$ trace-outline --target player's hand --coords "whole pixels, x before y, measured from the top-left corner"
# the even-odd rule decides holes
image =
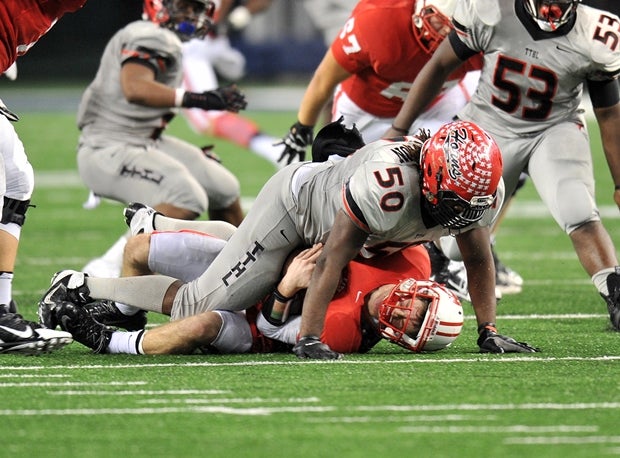
[[[221,87],[214,90],[205,92],[211,99],[211,105],[218,107],[210,109],[216,109],[225,110],[233,112],[237,112],[246,108],[247,104],[244,94],[238,89],[236,85],[232,84],[227,86]]]
[[[286,269],[285,274],[278,284],[278,291],[286,297],[291,297],[299,291],[308,288],[312,274],[316,266],[316,261],[321,253],[323,247],[323,243],[318,243],[309,248],[305,249],[295,256]]]
[[[306,150],[307,146],[311,144],[313,140],[313,126],[308,126],[304,125],[297,121],[290,129],[288,133],[279,144],[283,144],[286,145],[278,161],[278,163],[286,159],[286,163],[290,164],[298,157],[300,161],[305,161]]]
[[[533,347],[526,343],[522,342],[518,342],[514,339],[508,336],[501,335],[489,329],[484,329],[480,334],[477,342],[481,353],[528,353],[539,352],[538,348]]]
[[[244,94],[238,90],[237,86],[233,84],[227,86],[221,87],[211,91],[206,91],[201,93],[189,92],[185,92],[181,106],[187,108],[200,108],[206,110],[225,110],[233,112],[237,112],[246,108],[247,104]]]
[[[299,358],[332,360],[341,359],[343,355],[330,349],[329,346],[321,342],[319,338],[315,336],[305,336],[300,338],[296,345],[293,347],[293,351]]]

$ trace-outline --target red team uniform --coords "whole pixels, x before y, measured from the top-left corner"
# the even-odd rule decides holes
[[[87,1],[85,0],[4,0],[0,4],[0,38],[2,45],[0,52],[0,72],[6,71],[15,61],[17,57],[27,52],[55,23],[58,19],[66,13],[78,11]]]
[[[328,307],[321,341],[327,343],[332,350],[342,353],[365,353],[381,340],[378,330],[367,320],[361,319],[365,296],[373,290],[383,285],[395,283],[406,278],[428,279],[430,275],[430,263],[427,251],[423,246],[418,245],[410,247],[386,257],[376,257],[362,262],[350,261],[346,277],[346,287],[334,296]],[[251,328],[253,336],[252,352],[264,353],[278,351],[290,351],[291,346],[264,336],[255,328],[256,317],[261,307],[260,304],[246,311],[246,316]]]
[[[423,50],[413,35],[412,16],[416,1],[408,0],[399,0],[387,3],[383,0],[366,0],[359,3],[352,13],[351,17],[331,45],[331,51],[337,62],[352,75],[341,83],[342,90],[362,109],[378,117],[394,117],[400,109],[413,80],[432,55]],[[459,80],[469,71],[481,69],[481,56],[474,56],[449,78],[453,83]],[[410,32],[408,37],[401,36],[404,29]]]

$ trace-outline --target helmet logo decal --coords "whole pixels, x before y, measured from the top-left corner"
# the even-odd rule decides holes
[[[468,136],[466,129],[453,129],[450,133],[444,144],[444,151],[446,155],[446,160],[448,169],[448,173],[451,179],[457,181],[463,176],[463,173],[460,166],[459,157],[459,150],[461,146],[466,144]]]

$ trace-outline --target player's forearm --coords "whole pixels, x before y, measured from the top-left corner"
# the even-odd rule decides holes
[[[127,101],[134,104],[158,108],[165,107],[175,107],[175,100],[176,90],[155,81],[131,82],[123,86],[123,92]]]
[[[311,82],[304,95],[298,111],[298,121],[302,124],[308,126],[315,126],[320,116],[322,109],[329,100],[331,96],[333,89],[331,91],[328,87],[322,86],[317,82]]]
[[[343,68],[337,62],[330,50],[328,50],[313,76],[303,97],[298,114],[298,119],[302,124],[312,126],[316,125],[324,106],[331,100],[336,86],[351,75]]]
[[[300,336],[315,336],[320,337],[323,330],[325,317],[327,308],[336,290],[339,281],[340,271],[334,271],[330,273],[330,269],[325,269],[323,264],[317,263],[317,266],[308,289],[304,300],[300,330]]]
[[[469,288],[469,293],[478,324],[496,321],[495,273],[488,228],[477,228],[457,236],[457,241],[466,269]]]

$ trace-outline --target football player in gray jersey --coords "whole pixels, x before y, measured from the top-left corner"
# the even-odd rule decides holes
[[[620,19],[614,14],[582,5],[576,0],[518,0],[497,2],[493,0],[462,0],[452,18],[456,29],[442,44],[417,78],[394,124],[399,128],[407,128],[439,90],[446,76],[477,51],[484,53],[484,66],[479,85],[470,102],[459,114],[459,118],[478,123],[494,137],[502,152],[504,163],[503,176],[508,196],[515,189],[520,172],[527,171],[539,194],[556,221],[569,236],[581,264],[606,302],[613,328],[620,331],[620,269],[611,237],[602,224],[596,204],[591,154],[583,111],[580,107],[583,91],[587,87],[601,133],[603,148],[615,186],[614,201],[620,206],[620,97],[616,78],[620,70]],[[481,3],[495,3],[482,9]],[[391,129],[385,136],[395,134]]]
[[[223,220],[238,226],[243,217],[240,201],[240,186],[236,176],[199,148],[179,139],[163,134],[165,127],[180,107],[236,111],[246,107],[245,97],[232,85],[200,93],[181,90],[182,72],[182,40],[204,35],[210,27],[215,4],[208,0],[146,0],[144,5],[145,19],[130,23],[114,35],[105,48],[97,74],[82,96],[77,117],[80,132],[77,159],[79,174],[85,184],[97,195],[126,203],[134,201],[147,202],[163,214],[189,220],[196,218],[207,210],[211,219]],[[103,258],[118,258],[110,267],[120,269],[125,237],[121,237]]]
[[[289,165],[274,175],[262,189],[245,219],[207,270],[195,280],[185,283],[166,276],[150,276],[107,279],[88,277],[79,272],[63,271],[56,274],[49,289],[42,298],[39,309],[43,322],[54,304],[66,299],[77,304],[96,299],[107,299],[170,315],[173,320],[216,309],[242,310],[259,300],[272,290],[279,278],[286,258],[293,249],[325,242],[304,301],[299,341],[293,350],[300,357],[332,359],[341,356],[319,340],[327,307],[337,288],[341,272],[350,260],[386,256],[407,246],[421,243],[449,235],[455,236],[467,269],[471,298],[479,328],[478,344],[482,352],[533,352],[534,348],[498,333],[494,323],[496,316],[495,277],[488,230],[503,200],[502,167],[501,153],[492,138],[474,123],[460,121],[444,125],[431,139],[423,130],[416,136],[372,142],[341,161],[303,162]],[[323,142],[332,152],[349,130],[341,126],[343,130],[333,143]],[[324,130],[333,130],[329,124]]]

